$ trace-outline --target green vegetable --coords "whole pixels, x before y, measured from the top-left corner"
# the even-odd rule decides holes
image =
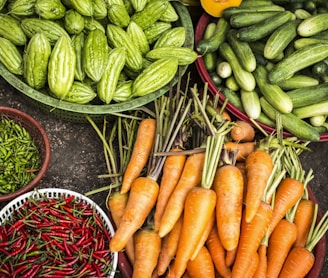
[[[241,88],[246,91],[252,91],[255,89],[256,83],[253,74],[245,70],[244,69],[240,63],[237,57],[229,43],[225,42],[223,42],[220,46],[219,50],[222,57],[224,57],[226,60],[230,65],[232,69],[233,74],[236,80],[236,81],[240,87]]]
[[[14,192],[28,184],[37,174],[40,168],[41,161],[39,152],[35,144],[28,131],[22,126],[13,120],[4,117],[0,119],[0,169],[2,169],[0,172],[0,196]]]
[[[22,55],[19,51],[17,47],[9,40],[5,38],[1,37],[0,38],[0,61],[8,70],[10,72],[14,74],[21,75],[23,74],[23,60]]]
[[[23,57],[24,59],[24,77],[28,85],[37,90],[41,89],[45,86],[47,79],[47,72],[48,64],[51,52],[51,47],[50,43],[47,38],[43,33],[36,33],[29,41]]]
[[[85,41],[83,49],[83,64],[84,70],[87,76],[93,80],[93,81],[98,82],[102,76],[107,64],[108,54],[109,48],[106,35],[99,29],[95,29],[88,34]]]
[[[59,38],[54,46],[50,56],[48,68],[48,83],[50,91],[57,97],[60,99],[64,99],[71,87],[74,81],[74,77],[76,62],[76,55],[70,39],[66,35]]]
[[[111,50],[108,56],[107,62],[107,66],[100,80],[97,84],[97,90],[98,96],[105,104],[109,104],[112,100],[115,93],[121,71],[122,71],[125,64],[126,58],[126,53],[124,47],[119,47]]]
[[[196,51],[200,53],[200,54],[204,54],[208,52],[212,52],[217,51],[222,42],[223,43],[226,39],[226,35],[228,31],[230,28],[230,26],[227,20],[226,20],[222,17],[220,17],[217,22],[216,27],[216,28],[213,35],[208,37],[209,38],[204,38],[197,43],[196,47]]]
[[[328,13],[324,13],[320,14],[315,14],[311,16],[304,19],[299,25],[297,29],[298,34],[303,37],[309,37],[317,34],[321,32],[322,31],[328,30]]]
[[[274,84],[271,84],[267,82],[267,71],[265,67],[263,66],[258,66],[254,72],[254,74],[258,88],[259,88],[261,93],[266,100],[271,105],[278,111],[281,113],[289,113],[291,112],[293,108],[293,104],[291,99],[289,95],[281,89],[278,85]]]
[[[310,66],[328,57],[328,44],[316,43],[318,44],[309,45],[296,50],[276,64],[269,73],[268,77],[270,82],[274,84],[280,82],[289,78],[297,72]]]
[[[177,72],[178,68],[178,59],[170,57],[168,58],[163,58],[158,60],[154,62],[141,72],[134,81],[132,89],[132,93],[133,97],[147,95],[158,90],[168,84],[174,77]]]
[[[288,131],[292,134],[300,139],[304,140],[317,142],[320,138],[320,134],[315,128],[305,121],[299,118],[292,113],[281,113],[280,115],[283,128]],[[261,107],[263,111],[272,121],[276,121],[278,111],[273,108],[262,96],[260,99]]]
[[[283,24],[291,20],[295,19],[295,15],[292,12],[288,11],[283,11],[271,16],[260,22],[249,26],[238,29],[237,37],[241,40],[250,42],[253,41],[257,41],[264,38],[269,35],[276,29]]]

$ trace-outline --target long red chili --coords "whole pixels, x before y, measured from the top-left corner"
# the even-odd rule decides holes
[[[39,276],[51,278],[56,277],[70,276],[75,277],[88,277],[93,276],[102,277],[106,277],[111,269],[111,253],[109,249],[109,245],[110,235],[105,226],[100,216],[96,213],[95,208],[83,201],[76,200],[75,196],[69,196],[56,199],[50,198],[32,199],[25,202],[22,207],[14,212],[11,219],[0,225],[0,277],[34,277]]]

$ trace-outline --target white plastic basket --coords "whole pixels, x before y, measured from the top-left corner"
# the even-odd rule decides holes
[[[16,198],[7,204],[0,212],[0,224],[4,223],[6,220],[10,220],[14,212],[15,211],[22,207],[25,202],[31,197],[36,198],[39,196],[50,198],[59,198],[63,196],[69,197],[73,195],[77,200],[87,203],[94,207],[97,213],[100,217],[111,236],[115,235],[114,234],[114,229],[111,222],[105,213],[94,201],[80,193],[65,189],[53,188],[46,188],[42,189],[38,189],[37,191],[31,191],[24,194]],[[118,263],[118,253],[113,251],[112,256],[112,268],[111,272],[106,276],[109,278],[114,278],[116,271]]]

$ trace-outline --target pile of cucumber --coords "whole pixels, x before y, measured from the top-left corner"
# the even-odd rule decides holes
[[[279,114],[284,129],[302,140],[319,141],[321,134],[328,132],[328,0],[244,0],[239,7],[231,7],[224,10],[221,18],[211,18],[201,38],[195,46],[198,53],[202,54],[205,66],[213,82],[231,103],[250,118],[270,126],[274,127]]]

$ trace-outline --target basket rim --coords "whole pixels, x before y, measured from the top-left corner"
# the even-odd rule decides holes
[[[211,79],[205,67],[203,57],[200,56],[195,62],[196,67],[202,80],[207,83],[210,90],[212,94],[219,94],[219,100],[222,104],[225,100],[225,98],[221,91],[216,87],[214,83]],[[196,26],[195,31],[195,44],[197,44],[200,40],[207,24],[213,17],[206,13],[203,13],[200,17]],[[235,116],[235,117],[253,124],[250,120],[249,117],[230,102],[228,102],[225,108]],[[269,126],[261,122],[256,121],[266,132],[271,133],[275,131],[275,128]],[[328,132],[320,134],[320,142],[328,141]],[[292,134],[284,130],[283,134],[287,137],[293,136]]]
[[[18,208],[22,206],[25,200],[32,196],[37,196],[43,194],[52,193],[61,194],[63,195],[74,196],[80,200],[86,202],[95,208],[98,214],[100,214],[108,229],[111,235],[113,236],[115,232],[112,223],[107,215],[99,205],[91,199],[83,194],[69,189],[55,188],[43,188],[27,192],[10,201],[7,205],[0,210],[0,225],[6,218],[7,220],[6,213],[13,207]],[[110,278],[114,278],[115,274],[118,264],[118,252],[112,252],[112,263],[113,267],[108,277]],[[17,204],[22,204],[18,207]]]
[[[2,113],[4,113],[17,116],[23,120],[32,124],[36,129],[42,139],[44,146],[44,157],[41,167],[39,171],[35,177],[30,183],[14,192],[1,196],[0,197],[0,202],[8,201],[32,189],[38,184],[45,174],[49,166],[51,157],[51,151],[50,142],[45,130],[39,122],[30,115],[18,109],[10,107],[4,106],[0,106],[0,117]]]
[[[41,104],[46,105],[55,109],[59,109],[68,112],[83,114],[97,115],[108,114],[115,114],[126,111],[132,110],[147,104],[163,95],[164,94],[169,91],[171,84],[177,84],[180,75],[185,73],[188,67],[189,66],[179,66],[179,70],[173,79],[169,84],[154,92],[147,95],[124,102],[118,103],[93,105],[91,104],[83,104],[83,105],[60,100],[36,90],[31,87],[20,78],[17,76],[9,72],[1,62],[0,65],[0,75],[13,87],[31,99]],[[186,27],[186,39],[185,46],[189,48],[193,49],[194,45],[194,32],[193,23],[187,8],[181,3],[177,1],[171,1],[172,4],[180,16],[181,25]]]

